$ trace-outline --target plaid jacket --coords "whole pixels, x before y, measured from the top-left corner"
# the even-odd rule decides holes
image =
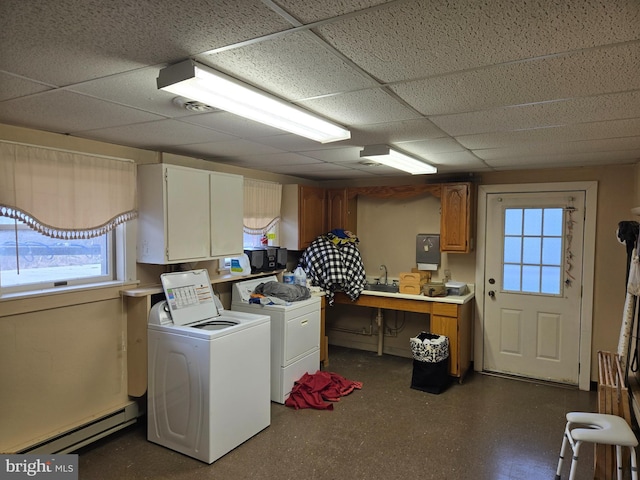
[[[358,249],[355,242],[349,242],[337,244],[322,236],[318,236],[303,253],[300,263],[312,285],[319,286],[326,292],[328,304],[332,306],[334,299],[334,291],[343,290],[352,300],[356,300],[364,288],[366,283],[364,266]]]

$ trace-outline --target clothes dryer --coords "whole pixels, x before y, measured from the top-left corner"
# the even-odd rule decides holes
[[[271,400],[278,403],[283,403],[290,394],[296,380],[300,379],[305,373],[314,374],[320,367],[320,343],[321,301],[320,297],[312,297],[306,300],[289,302],[285,305],[276,304],[272,305],[266,305],[249,303],[250,296],[259,284],[274,281],[278,281],[276,275],[236,282],[233,287],[231,310],[238,312],[267,314],[271,320]]]
[[[225,311],[213,293],[207,270],[162,274],[163,287],[167,300],[152,306],[148,327],[148,440],[210,464],[270,425],[270,317],[263,314]]]

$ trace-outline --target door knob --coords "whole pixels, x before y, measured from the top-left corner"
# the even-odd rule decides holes
[[[488,292],[489,297],[494,298],[495,298],[495,291],[492,290]]]

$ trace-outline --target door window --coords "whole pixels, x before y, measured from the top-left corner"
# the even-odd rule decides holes
[[[503,271],[503,291],[536,294],[561,295],[562,287],[563,215],[563,208],[506,208],[504,216]]]

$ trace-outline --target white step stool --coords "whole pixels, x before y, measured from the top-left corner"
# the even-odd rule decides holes
[[[627,422],[621,417],[615,415],[579,412],[570,412],[566,414],[567,423],[565,429],[555,480],[561,480],[561,470],[568,443],[573,451],[569,480],[575,479],[579,450],[582,442],[588,442],[597,444],[612,445],[616,446],[617,468],[617,479],[622,480],[622,447],[628,447],[630,451],[632,480],[638,480],[636,455],[635,448],[639,443]]]

